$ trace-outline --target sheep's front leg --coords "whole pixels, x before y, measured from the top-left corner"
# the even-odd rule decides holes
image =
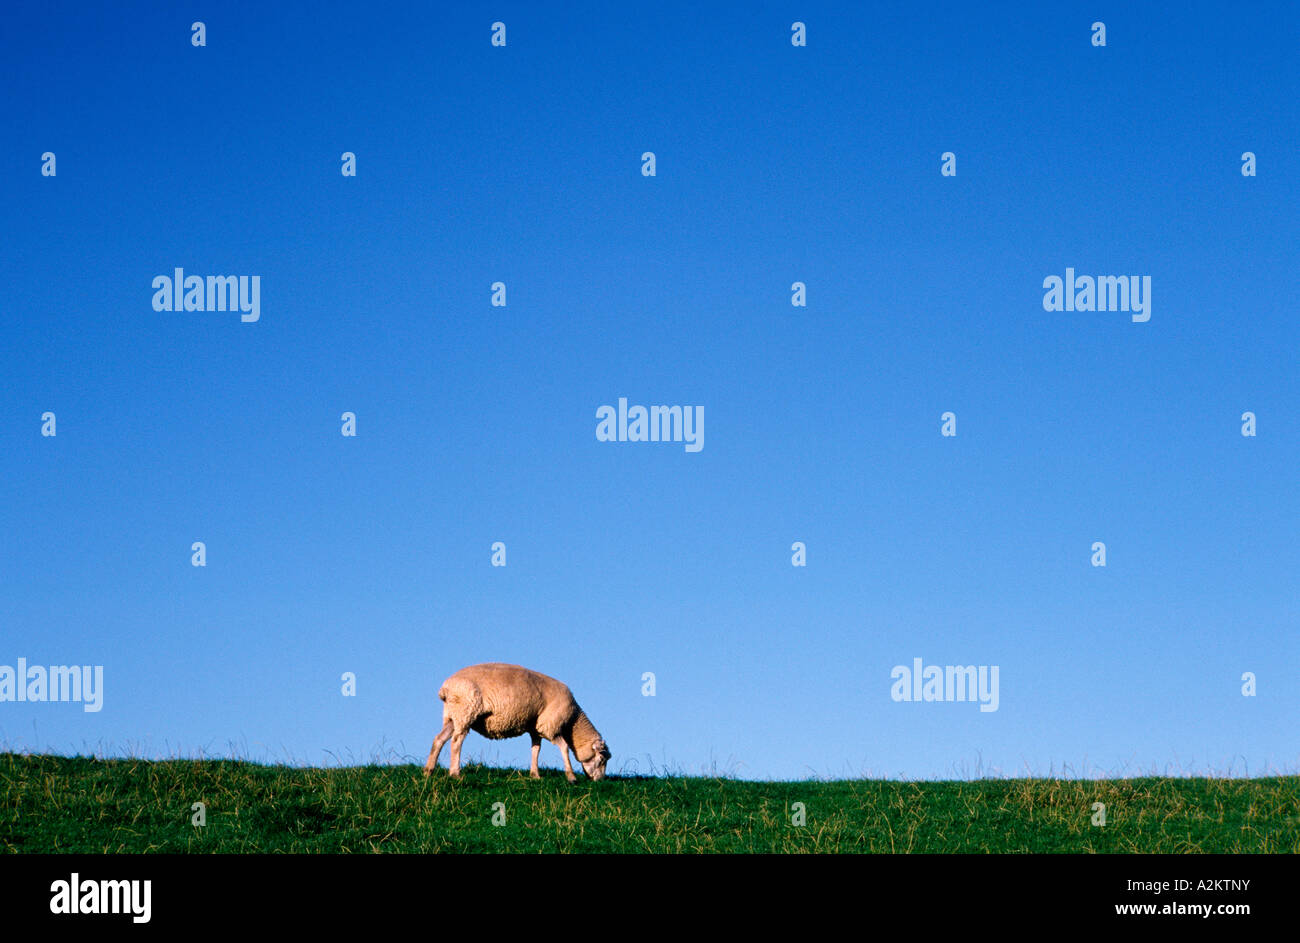
[[[531,755],[530,776],[533,778],[540,778],[538,762],[542,736],[535,732],[530,733],[532,743],[531,750]]]
[[[569,752],[570,748],[567,739],[562,735],[557,735],[553,740],[561,752],[565,771],[568,782],[572,783],[576,783],[576,777],[572,769],[569,756]]]
[[[432,774],[437,765],[439,755],[444,745],[451,735],[453,728],[451,720],[447,718],[442,728],[433,741],[430,753],[424,768],[424,775],[428,776]]]

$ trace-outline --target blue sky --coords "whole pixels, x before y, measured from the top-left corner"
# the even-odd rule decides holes
[[[104,707],[0,702],[0,738],[14,748],[66,753],[238,756],[304,763],[422,761],[440,719],[439,682],[464,664],[518,662],[566,680],[613,748],[612,772],[720,770],[751,778],[1296,771],[1300,643],[1297,342],[1297,8],[1292,4],[1038,4],[902,9],[843,3],[629,6],[500,4],[489,7],[243,5],[13,8],[0,47],[6,317],[0,323],[0,663],[104,665]],[[597,442],[595,409],[618,402],[704,406],[706,446]],[[174,270],[261,276],[261,315],[153,311],[151,280]],[[894,702],[889,672],[919,656],[926,664],[999,666],[1000,704]],[[1082,273],[1151,275],[1153,316],[1043,310],[1043,279]],[[466,757],[524,766],[528,743],[470,737]],[[207,24],[207,46],[190,45],[191,21]],[[490,566],[492,542],[506,542],[507,567]],[[807,23],[807,47],[790,45],[793,21]],[[357,437],[339,434],[344,410],[357,414]],[[807,283],[807,307],[791,306],[792,282]],[[807,543],[807,567],[791,566],[792,542]],[[507,283],[507,307],[489,304],[494,281]],[[957,414],[957,437],[939,435],[944,411]],[[342,152],[357,154],[357,177],[340,175]],[[1240,174],[1242,152],[1257,154],[1258,176]],[[190,544],[202,540],[208,566],[191,567]],[[1107,47],[1090,44],[1093,21],[1106,22]],[[957,154],[957,176],[940,175],[942,152]],[[507,23],[507,46],[489,44],[495,20]],[[1258,436],[1240,435],[1244,411],[1257,414]],[[1107,543],[1107,567],[1089,564],[1096,540]],[[57,414],[57,437],[40,435],[44,411]],[[641,175],[642,152],[655,152],[657,176]],[[1241,695],[1243,672],[1257,674],[1257,696]]]

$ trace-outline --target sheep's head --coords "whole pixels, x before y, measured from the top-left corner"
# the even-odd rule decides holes
[[[594,781],[604,778],[606,765],[612,754],[602,737],[598,738],[587,746],[590,756],[585,757],[581,755],[578,757],[588,777]]]

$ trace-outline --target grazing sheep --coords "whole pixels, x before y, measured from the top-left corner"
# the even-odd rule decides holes
[[[571,749],[592,781],[603,779],[611,753],[601,736],[574,699],[569,688],[554,678],[516,665],[495,663],[467,666],[446,679],[438,693],[444,703],[443,726],[434,739],[423,773],[431,776],[443,745],[451,739],[449,775],[460,776],[460,749],[469,729],[495,740],[529,734],[532,742],[530,775],[539,779],[538,760],[541,740],[544,736],[560,749],[568,782],[577,781],[568,757]]]

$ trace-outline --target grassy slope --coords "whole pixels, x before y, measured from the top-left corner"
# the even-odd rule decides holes
[[[161,852],[525,851],[530,852],[1300,852],[1300,776],[1261,779],[987,780],[947,782],[840,781],[756,782],[702,778],[618,778],[568,785],[556,770],[537,783],[518,771],[469,766],[463,781],[451,781],[443,769],[426,781],[414,765],[305,769],[226,761],[113,761],[0,753],[0,848],[6,851]],[[191,804],[202,801],[208,809],[205,828],[191,825]],[[806,804],[807,825],[792,826],[790,808],[795,801]],[[1094,801],[1107,805],[1106,827],[1090,825]],[[493,803],[505,803],[506,825],[492,826]]]

